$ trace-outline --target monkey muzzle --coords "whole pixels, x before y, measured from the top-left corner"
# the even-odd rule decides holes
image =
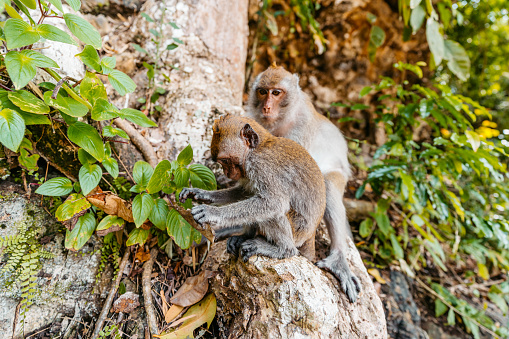
[[[238,160],[239,159],[221,158],[223,159],[218,159],[217,162],[222,166],[224,174],[229,178],[233,180],[238,180],[245,176],[243,168],[240,164]]]

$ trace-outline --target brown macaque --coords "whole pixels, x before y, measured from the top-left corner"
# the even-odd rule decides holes
[[[226,175],[237,182],[234,187],[215,191],[207,191],[195,188],[184,188],[179,196],[180,202],[190,198],[199,201],[221,205],[217,206],[201,204],[192,208],[193,218],[200,224],[208,223],[216,233],[216,238],[228,238],[228,252],[237,255],[246,261],[253,255],[262,255],[274,258],[287,258],[300,253],[309,259],[314,261],[315,251],[315,232],[324,214],[326,189],[323,176],[317,164],[303,147],[291,140],[274,136],[253,120],[248,118],[226,115],[214,122],[211,148],[212,158],[221,164]]]
[[[326,209],[324,218],[331,240],[331,249],[328,257],[318,262],[318,266],[332,272],[339,280],[342,288],[351,302],[355,302],[361,290],[361,284],[357,277],[351,272],[344,254],[347,245],[346,239],[351,233],[343,201],[344,190],[351,174],[347,156],[348,148],[344,137],[334,124],[316,111],[308,96],[300,89],[298,76],[287,71],[282,67],[277,67],[275,63],[257,77],[251,87],[247,115],[257,121],[275,136],[288,138],[300,144],[309,152],[320,168],[325,178],[327,197]]]

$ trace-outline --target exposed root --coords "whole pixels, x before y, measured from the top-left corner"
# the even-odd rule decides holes
[[[151,144],[128,122],[119,118],[112,121],[117,127],[125,131],[128,135],[132,142],[138,149],[146,160],[154,169],[158,162],[158,158]]]

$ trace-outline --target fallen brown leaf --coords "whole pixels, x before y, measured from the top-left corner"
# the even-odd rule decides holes
[[[132,211],[130,203],[122,199],[116,195],[110,192],[99,192],[97,193],[89,194],[86,198],[92,205],[102,210],[107,214],[111,215],[115,215],[129,222],[134,222]]]
[[[140,305],[139,300],[139,295],[132,292],[127,292],[123,294],[114,302],[112,309],[112,312],[119,313],[119,312],[126,313],[130,313]]]
[[[181,313],[184,308],[184,307],[177,305],[176,306],[175,304],[171,306],[165,314],[165,319],[166,323],[170,323],[172,321]]]
[[[137,259],[138,261],[142,263],[148,261],[150,258],[150,252],[146,251],[145,251],[143,247],[140,247],[135,256],[135,260]]]
[[[214,276],[216,272],[205,270],[199,274],[195,276],[187,278],[185,282],[173,296],[170,300],[171,303],[184,307],[190,306],[200,301],[205,295],[207,291],[209,286],[208,279]]]
[[[164,290],[162,289],[160,290],[160,294],[162,305],[162,311],[164,316],[167,313],[168,309],[168,304],[166,298],[164,294]]]

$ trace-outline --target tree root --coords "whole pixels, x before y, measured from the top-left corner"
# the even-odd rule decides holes
[[[150,254],[150,259],[143,265],[142,284],[143,287],[144,305],[147,316],[147,320],[151,334],[152,335],[159,334],[159,331],[151,293],[151,276],[153,264],[157,256],[158,252],[158,247],[156,246],[151,249]]]
[[[92,339],[97,339],[99,334],[105,322],[112,304],[123,274],[123,272],[129,260],[130,251],[130,247],[127,247],[119,267],[118,273],[114,283],[103,306],[103,308],[98,318],[94,331],[92,335]]]
[[[113,122],[117,127],[125,131],[128,135],[132,142],[142,154],[146,161],[154,168],[155,168],[158,162],[157,156],[152,146],[145,137],[144,137],[128,122],[119,118],[113,119]]]
[[[369,201],[344,198],[344,204],[347,211],[348,219],[358,221],[363,220],[370,216],[370,213],[374,212],[376,204]]]

